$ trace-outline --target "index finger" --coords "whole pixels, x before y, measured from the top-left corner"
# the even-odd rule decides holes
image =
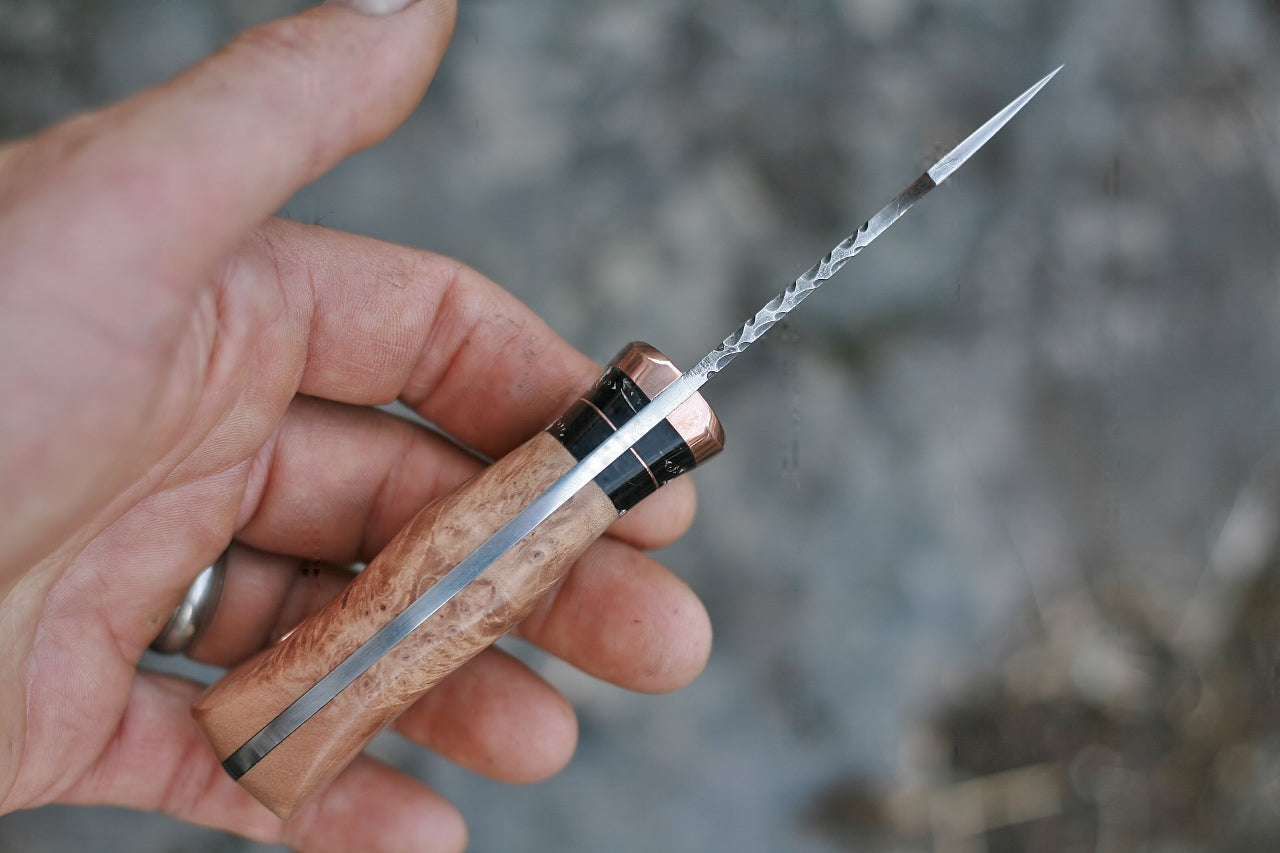
[[[306,355],[299,390],[303,393],[339,402],[364,405],[383,404],[398,398],[462,443],[492,457],[500,456],[545,426],[598,377],[599,367],[561,338],[523,303],[485,277],[450,258],[319,227],[272,219],[243,251],[262,254],[258,262],[273,271],[306,335]]]

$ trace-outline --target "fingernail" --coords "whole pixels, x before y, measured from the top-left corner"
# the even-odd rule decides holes
[[[327,0],[328,4],[348,8],[361,13],[372,15],[388,15],[401,11],[417,0]]]

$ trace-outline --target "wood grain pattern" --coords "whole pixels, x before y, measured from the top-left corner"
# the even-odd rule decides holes
[[[343,593],[286,638],[228,674],[200,698],[192,710],[222,761],[575,464],[575,459],[551,436],[542,432],[455,491],[424,508]],[[351,761],[371,738],[412,702],[519,622],[617,516],[610,501],[593,482],[568,500],[555,513],[240,778],[239,782],[275,813],[288,818]]]

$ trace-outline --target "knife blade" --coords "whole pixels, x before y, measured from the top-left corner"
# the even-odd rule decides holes
[[[514,626],[608,523],[642,496],[714,454],[724,444],[718,423],[697,391],[973,156],[1061,70],[1061,65],[1009,103],[910,184],[685,373],[646,345],[634,344],[616,359],[592,393],[581,399],[577,415],[562,417],[545,433],[464,486],[452,504],[426,507],[352,584],[350,590],[279,643],[232,672],[199,699],[193,710],[228,772],[280,816],[289,816],[347,764],[379,729],[435,683]],[[519,507],[498,512],[487,533],[463,545],[439,543],[444,529],[480,519],[501,488]],[[534,547],[532,537],[556,518],[571,528]],[[383,620],[372,612],[389,610],[380,593],[388,590],[404,604]],[[488,576],[505,564],[506,575],[522,578],[509,589]],[[574,525],[565,505],[574,502],[591,523]],[[353,589],[370,611],[359,616],[350,605]],[[621,499],[614,490],[618,480],[628,484]],[[334,701],[348,692],[350,697],[335,711]],[[282,745],[296,737],[298,744],[282,752]],[[543,438],[549,434],[558,445],[554,450]],[[326,725],[312,725],[324,714]],[[260,769],[271,755],[272,767]],[[386,662],[398,655],[398,667]]]

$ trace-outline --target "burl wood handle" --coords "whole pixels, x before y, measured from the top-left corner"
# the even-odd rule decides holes
[[[349,763],[379,731],[421,695],[520,622],[590,544],[626,509],[668,480],[720,450],[724,437],[712,411],[695,395],[620,460],[575,495],[415,630],[238,777],[239,782],[275,813],[287,819]],[[453,492],[425,507],[339,596],[280,641],[226,675],[196,702],[193,712],[223,762],[548,487],[635,411],[680,374],[673,364],[647,344],[632,344],[621,352],[595,386],[557,422]]]

